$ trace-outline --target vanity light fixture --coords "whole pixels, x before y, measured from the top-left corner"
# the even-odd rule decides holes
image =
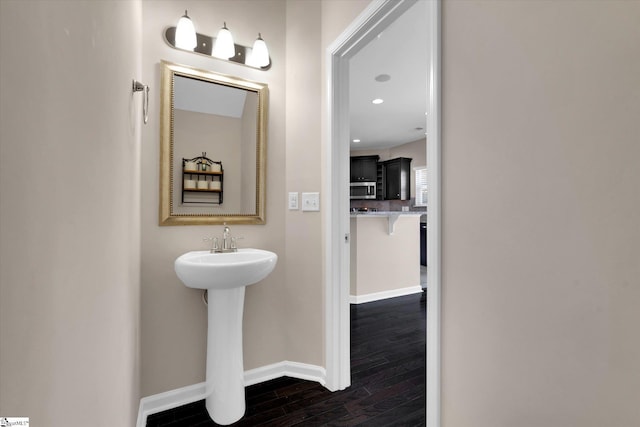
[[[382,104],[384,102],[383,99],[378,98],[373,100],[372,99],[372,103],[377,105],[378,104]]]
[[[266,44],[262,38],[260,33],[258,33],[258,37],[255,41],[253,45],[252,53],[250,61],[252,65],[259,67],[263,67],[269,65],[269,54],[268,49]],[[246,60],[249,61],[249,59]]]
[[[353,139],[352,142],[355,143],[359,143],[362,141],[359,139]]]
[[[176,28],[175,37],[175,44],[177,48],[193,51],[197,45],[197,41],[195,27],[192,21],[189,17],[186,9],[184,14],[179,20]]]
[[[184,15],[180,19],[176,27],[169,27],[164,30],[164,40],[173,48],[185,50],[215,58],[241,64],[264,71],[271,67],[271,62],[267,46],[260,32],[252,47],[235,44],[234,39],[225,22],[215,38],[214,37],[195,32],[195,27],[186,10]]]
[[[228,59],[235,56],[235,46],[232,34],[228,29],[225,21],[223,27],[219,31],[213,48],[212,55],[218,58],[223,59]]]

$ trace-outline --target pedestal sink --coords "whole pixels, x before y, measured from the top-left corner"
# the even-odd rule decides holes
[[[208,318],[206,380],[206,407],[212,419],[218,424],[227,425],[234,423],[243,417],[245,410],[244,377],[242,339],[242,325],[245,287],[257,283],[272,272],[277,262],[277,255],[273,252],[257,249],[238,249],[237,252],[215,253],[208,251],[195,251],[186,253],[177,258],[174,265],[176,274],[187,287],[208,290]]]

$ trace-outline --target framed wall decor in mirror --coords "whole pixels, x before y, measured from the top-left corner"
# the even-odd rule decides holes
[[[160,189],[160,225],[265,224],[265,198],[268,86],[264,84],[173,63],[161,61],[161,114]]]

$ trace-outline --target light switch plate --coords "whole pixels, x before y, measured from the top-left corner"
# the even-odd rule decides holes
[[[291,210],[297,210],[299,209],[298,200],[298,192],[289,192],[288,197],[288,209]]]
[[[302,211],[320,211],[320,192],[302,192]]]

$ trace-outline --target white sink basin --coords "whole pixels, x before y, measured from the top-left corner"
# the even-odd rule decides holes
[[[207,410],[212,419],[219,425],[230,425],[243,417],[246,406],[245,400],[242,338],[242,324],[245,288],[262,280],[273,271],[277,262],[277,255],[269,251],[257,249],[240,249],[236,252],[222,253],[211,253],[207,251],[195,251],[186,253],[177,258],[174,265],[177,276],[188,288],[206,289],[208,293],[208,321],[207,342],[206,387],[204,396]]]
[[[178,277],[187,287],[201,289],[228,289],[255,284],[263,279],[273,271],[277,262],[277,255],[270,251],[249,248],[240,249],[236,252],[222,253],[211,253],[207,251],[195,251],[186,253],[177,258],[175,262],[175,270]]]

